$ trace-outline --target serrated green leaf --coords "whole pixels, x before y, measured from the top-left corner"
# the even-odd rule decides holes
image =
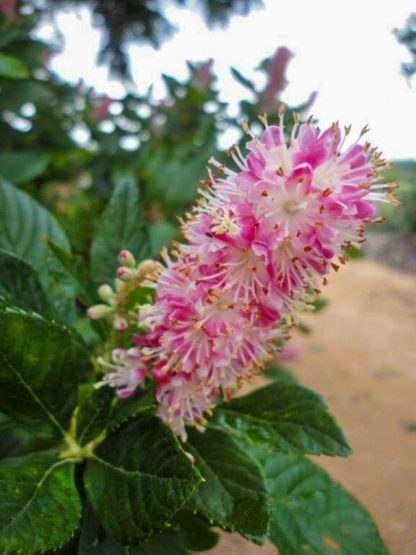
[[[68,330],[52,322],[47,322],[37,315],[23,312],[18,309],[3,307],[0,311],[0,410],[34,432],[51,431],[63,433],[67,428],[73,410],[77,402],[78,367],[76,353],[76,347]]]
[[[202,433],[192,429],[189,433],[188,444],[187,448],[195,458],[195,464],[205,481],[197,486],[191,498],[191,504],[211,522],[214,522],[227,529],[238,532],[248,539],[260,544],[264,542],[268,526],[269,514],[266,490],[264,481],[260,468],[254,459],[248,453],[244,451],[223,431],[208,429]]]
[[[51,239],[62,248],[69,251],[69,242],[64,232],[52,214],[50,213],[26,193],[17,189],[0,178],[0,247],[19,256],[30,263],[37,269],[42,268],[48,255],[48,248],[45,241],[46,236]]]
[[[13,56],[4,53],[0,53],[0,76],[12,79],[21,79],[25,78],[29,76],[28,70],[24,63],[19,59]]]
[[[15,184],[19,184],[26,183],[34,179],[43,173],[49,165],[50,158],[46,153],[40,152],[10,152],[6,153],[0,154],[0,176],[5,179]]]
[[[108,535],[112,538],[124,544],[134,544],[160,529],[164,527],[188,498],[199,481],[200,477],[171,431],[159,418],[149,415],[143,415],[130,420],[118,430],[110,434],[104,442],[99,445],[93,457],[88,461],[85,474],[85,485],[87,496],[93,507],[94,511]]]
[[[279,555],[297,555],[301,553],[319,555],[388,555],[388,551],[382,541],[376,527],[367,511],[347,492],[338,484],[331,479],[327,473],[306,458],[295,455],[277,455],[258,450],[256,454],[265,474],[267,486],[271,499],[271,508],[272,516],[269,533],[271,540],[279,549]]]
[[[130,418],[146,412],[152,411],[156,407],[155,388],[150,386],[145,390],[137,389],[131,396],[125,399],[121,399],[117,398],[113,404],[108,419],[108,428],[113,430]]]
[[[117,256],[122,249],[128,249],[138,259],[145,246],[145,234],[143,228],[143,222],[139,212],[138,202],[139,198],[139,191],[134,179],[131,175],[127,175],[119,177],[112,196],[100,220],[91,248],[91,267],[94,277],[101,282],[110,283],[114,280],[116,270],[119,264]]]
[[[19,257],[9,252],[0,249],[0,293],[10,304],[27,310],[31,310],[45,316],[49,315],[49,309],[45,294],[38,275],[35,269],[28,263]]]
[[[220,427],[235,437],[252,445],[261,445],[270,450],[283,453],[298,452],[303,452],[317,455],[324,454],[332,456],[346,456],[351,452],[344,435],[327,409],[320,397],[310,390],[294,383],[279,381],[259,389],[249,394],[222,405],[215,410],[212,424]]]
[[[40,453],[29,456],[0,461],[0,548],[6,552],[15,551],[20,553],[31,554],[58,548],[68,541],[78,527],[81,511],[81,505],[74,481],[74,463],[68,460],[59,460],[54,454]]]

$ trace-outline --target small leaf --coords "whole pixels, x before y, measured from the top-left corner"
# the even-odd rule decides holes
[[[195,458],[195,463],[204,480],[196,489],[192,495],[191,502],[194,507],[211,522],[214,522],[227,529],[238,532],[248,539],[260,544],[264,542],[267,529],[269,516],[266,489],[261,471],[255,460],[246,452],[241,449],[225,432],[208,429],[202,433],[193,430],[189,430],[189,444],[188,448]]]
[[[0,176],[9,181],[15,184],[20,184],[29,182],[45,172],[50,162],[50,158],[46,153],[40,152],[10,152],[6,153],[0,154]]]
[[[74,463],[68,460],[59,460],[55,455],[48,453],[39,453],[30,456],[4,460],[0,462],[0,548],[6,552],[15,551],[20,553],[31,554],[59,548],[71,538],[78,526],[81,513],[81,505],[74,481]]]
[[[322,454],[333,456],[347,456],[351,451],[342,432],[318,395],[311,391],[297,384],[280,381],[259,389],[243,397],[238,398],[229,403],[221,405],[214,413],[214,419],[213,424],[218,426],[230,433],[235,437],[252,445],[261,445],[270,450],[286,453],[295,452],[303,452],[317,455]]]
[[[130,251],[138,259],[145,246],[145,234],[143,228],[143,222],[139,212],[138,202],[139,198],[139,191],[134,179],[131,175],[127,175],[119,177],[112,196],[102,216],[98,226],[96,235],[93,241],[91,249],[91,267],[94,277],[101,282],[111,284],[114,279],[116,270],[119,265],[117,255],[123,248]]]
[[[10,304],[27,310],[31,310],[43,315],[48,316],[49,309],[45,294],[36,271],[31,265],[12,253],[0,249],[0,293]]]
[[[78,367],[76,353],[76,347],[68,330],[52,322],[48,322],[34,314],[24,312],[14,308],[2,307],[0,311],[0,410],[34,432],[53,431],[63,433],[67,429],[72,412],[76,405],[77,394]]]
[[[267,486],[271,499],[271,508],[272,516],[269,533],[272,542],[278,547],[280,555],[297,555],[301,553],[319,555],[389,555],[381,539],[376,527],[367,511],[347,492],[320,468],[304,457],[293,455],[276,455],[260,450],[255,453],[265,473]]]
[[[9,184],[5,181],[0,179],[0,247],[19,256],[30,263],[37,269],[43,268],[48,253],[48,249],[44,239],[47,237],[51,239],[62,248],[69,251],[69,242],[64,232],[59,225],[54,216],[28,195]]]
[[[118,430],[110,434],[104,442],[98,446],[94,456],[88,461],[85,476],[85,485],[87,496],[96,514],[105,530],[110,537],[124,544],[134,544],[164,527],[188,498],[199,481],[200,477],[171,431],[159,418],[149,415],[143,415],[130,420]]]
[[[0,53],[0,76],[12,79],[20,79],[27,78],[29,75],[28,70],[24,63],[19,59],[13,56],[4,53]]]

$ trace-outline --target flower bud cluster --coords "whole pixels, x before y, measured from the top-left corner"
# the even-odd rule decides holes
[[[111,321],[112,325],[116,330],[121,332],[126,331],[129,325],[137,323],[137,308],[133,306],[131,309],[127,308],[130,295],[139,287],[153,287],[162,268],[161,264],[153,260],[145,260],[137,264],[135,259],[131,252],[125,250],[121,250],[118,256],[120,264],[116,272],[116,278],[114,284],[114,288],[106,284],[101,285],[98,290],[98,295],[104,304],[98,304],[89,308],[87,313],[91,320],[106,319]]]

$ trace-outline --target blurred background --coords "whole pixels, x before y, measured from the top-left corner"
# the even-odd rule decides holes
[[[162,246],[177,238],[175,217],[183,215],[195,198],[199,180],[211,155],[226,161],[225,151],[231,144],[242,142],[241,119],[249,120],[256,130],[258,113],[267,113],[272,122],[281,101],[288,105],[288,112],[298,111],[304,118],[312,114],[323,127],[335,120],[352,125],[357,135],[365,123],[372,129],[369,138],[394,163],[385,180],[400,182],[401,207],[382,206],[387,223],[371,230],[363,254],[332,279],[325,293],[326,309],[306,317],[290,351],[276,364],[288,367],[300,381],[322,393],[345,430],[355,453],[349,460],[318,460],[365,504],[374,516],[393,555],[414,555],[416,542],[416,506],[411,485],[416,483],[416,390],[415,386],[416,292],[416,91],[412,81],[416,66],[416,3],[410,0],[349,0],[293,0],[289,3],[278,0],[0,0],[0,177],[28,192],[56,214],[69,236],[75,252],[85,257],[98,217],[120,177],[136,180],[141,195],[141,212],[148,235],[147,255],[157,257]],[[248,547],[233,536],[227,536],[214,553],[273,553],[275,549]]]

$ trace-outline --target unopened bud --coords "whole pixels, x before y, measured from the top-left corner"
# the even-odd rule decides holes
[[[114,293],[113,289],[108,285],[106,284],[102,284],[98,289],[98,293],[100,297],[102,300],[107,302],[113,299]]]
[[[122,265],[128,267],[133,268],[136,264],[135,258],[134,257],[130,251],[126,250],[121,250],[118,256],[119,261]]]
[[[118,278],[123,281],[128,281],[134,278],[136,274],[135,270],[132,269],[127,267],[122,266],[118,268],[116,273]]]
[[[109,316],[113,311],[112,307],[103,304],[99,304],[89,308],[87,312],[89,318],[93,320],[97,320]]]
[[[122,317],[118,316],[116,316],[113,321],[113,325],[116,330],[121,332],[126,330],[128,327],[128,323],[126,319]]]

